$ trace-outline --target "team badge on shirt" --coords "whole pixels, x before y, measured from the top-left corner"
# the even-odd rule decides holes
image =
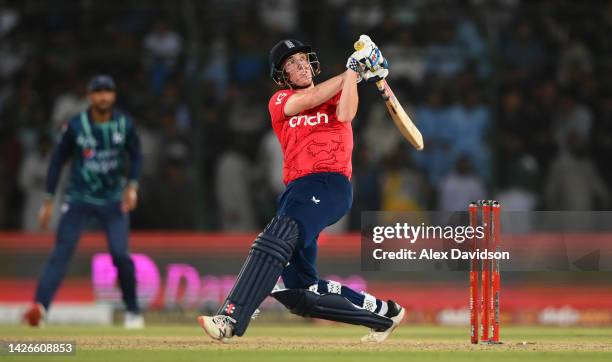
[[[83,148],[82,154],[84,159],[90,159],[94,157],[95,155],[95,150],[91,148],[85,148],[84,150]]]
[[[123,136],[118,132],[114,132],[112,136],[112,139],[114,144],[118,144],[122,143],[123,139]]]

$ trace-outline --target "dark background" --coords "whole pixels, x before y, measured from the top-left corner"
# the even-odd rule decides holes
[[[119,106],[135,117],[146,156],[138,208],[132,216],[133,228],[242,231],[260,229],[273,214],[275,197],[281,190],[277,141],[272,137],[266,105],[276,87],[268,76],[267,52],[280,38],[297,38],[313,45],[323,67],[317,82],[341,72],[359,34],[369,34],[390,62],[389,83],[424,134],[426,149],[420,153],[412,150],[395,129],[372,85],[360,85],[360,107],[354,125],[355,149],[353,154],[355,197],[352,214],[336,228],[342,230],[359,228],[359,211],[465,210],[470,199],[498,198],[507,210],[608,210],[612,173],[606,162],[612,148],[612,2],[608,1],[349,1],[345,0],[205,1],[0,1],[0,228],[36,230],[35,217],[42,198],[48,155],[60,125],[84,107],[85,85],[93,74],[104,72],[113,75],[118,82]]]

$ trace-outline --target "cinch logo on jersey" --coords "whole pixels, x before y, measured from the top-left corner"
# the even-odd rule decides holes
[[[316,115],[308,116],[306,115],[294,116],[289,119],[289,123],[290,127],[294,128],[301,125],[311,126],[315,126],[323,122],[327,124],[329,117],[327,114],[318,112]]]

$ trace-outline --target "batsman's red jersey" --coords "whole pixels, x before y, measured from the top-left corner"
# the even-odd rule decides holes
[[[351,158],[353,146],[353,137],[351,123],[347,122],[343,123],[338,120],[336,114],[336,108],[340,98],[340,92],[322,104],[294,116],[285,116],[284,107],[287,101],[296,91],[290,90],[280,90],[273,95],[269,102],[269,109],[273,128],[280,143],[283,153],[283,180],[285,184],[309,174],[325,172],[335,172],[343,174],[350,179],[352,170]]]

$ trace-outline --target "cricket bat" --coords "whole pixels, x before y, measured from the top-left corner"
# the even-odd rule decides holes
[[[395,96],[385,79],[376,82],[376,85],[384,101],[390,115],[396,126],[404,137],[419,151],[423,150],[424,146],[423,138],[421,133],[407,114]],[[355,50],[361,50],[364,45],[362,41],[357,41],[354,45]]]

